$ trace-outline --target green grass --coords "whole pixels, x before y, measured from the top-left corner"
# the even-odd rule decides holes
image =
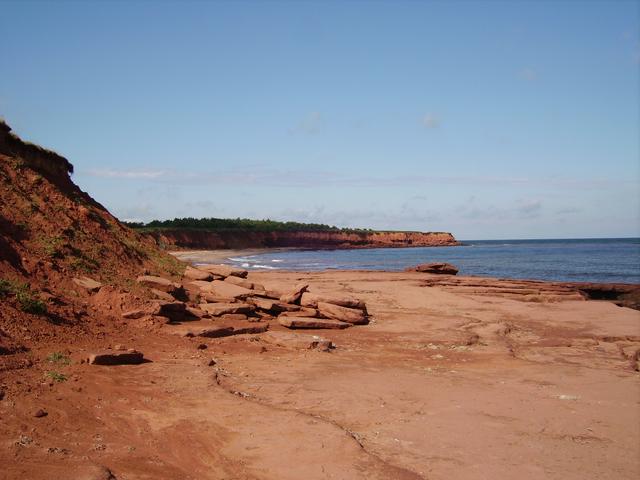
[[[0,297],[5,297],[11,294],[15,296],[17,302],[20,309],[24,312],[39,315],[45,315],[47,312],[47,307],[45,303],[36,297],[34,292],[32,292],[28,284],[4,279],[0,279]]]
[[[62,353],[60,352],[54,352],[49,355],[46,358],[49,363],[52,363],[61,365],[65,365],[65,366],[70,364],[70,358]]]
[[[65,374],[58,372],[54,371],[50,371],[46,373],[46,376],[52,379],[53,381],[58,382],[63,382],[67,380],[67,376]]]

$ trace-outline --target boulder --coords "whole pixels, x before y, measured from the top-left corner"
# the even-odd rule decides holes
[[[213,294],[209,292],[202,292],[199,296],[201,303],[233,303],[236,299],[232,297],[225,297]]]
[[[216,296],[220,297],[233,298],[238,299],[245,298],[252,295],[253,292],[249,289],[223,281],[216,281],[218,280],[212,282],[208,288],[208,292],[209,292]]]
[[[440,262],[434,262],[430,263],[420,264],[414,267],[409,267],[404,271],[413,271],[425,273],[455,275],[458,273],[459,269],[453,265],[448,263]]]
[[[85,276],[79,278],[75,277],[72,280],[75,284],[89,292],[97,292],[102,287],[102,283]]]
[[[309,284],[300,283],[295,286],[294,289],[286,293],[280,297],[280,301],[284,303],[291,304],[295,304],[299,302],[303,293],[308,289]]]
[[[227,265],[203,265],[198,267],[200,269],[213,274],[224,277],[233,276],[244,278],[246,278],[248,274],[248,270],[241,269]]]
[[[199,307],[202,310],[213,316],[220,316],[226,314],[236,314],[240,313],[245,314],[252,312],[254,308],[253,305],[242,303],[208,303],[204,304],[200,304]]]
[[[273,299],[268,299],[260,297],[254,297],[248,297],[245,301],[254,305],[258,308],[265,311],[275,311],[277,302],[272,300]]]
[[[89,357],[89,364],[98,365],[114,365],[137,364],[144,362],[143,353],[131,349],[124,351],[107,351],[91,354]]]
[[[288,311],[283,313],[282,315],[290,317],[305,317],[312,318],[318,316],[318,311],[313,308],[303,307],[296,311]]]
[[[189,315],[193,317],[200,318],[207,318],[211,315],[201,309],[200,308],[187,306],[185,312]]]
[[[176,299],[171,295],[170,294],[154,288],[153,288],[149,290],[151,291],[151,293],[158,299],[166,301],[172,301]]]
[[[181,285],[170,280],[156,276],[145,275],[137,277],[136,281],[142,285],[151,288],[159,290],[171,294],[175,294],[179,290],[181,290]]]
[[[228,314],[224,314],[219,317],[221,321],[231,321],[235,322],[240,321],[246,321],[248,318],[246,314],[236,313],[226,313]]]
[[[224,279],[224,281],[232,284],[240,286],[244,288],[251,289],[251,290],[256,289],[264,291],[264,287],[262,285],[256,284],[246,279],[235,276],[229,276]]]
[[[262,333],[268,330],[268,324],[243,324],[236,326],[218,326],[206,327],[187,331],[183,336],[190,337],[195,337],[218,338],[242,334],[255,334]]]
[[[200,281],[209,281],[213,280],[213,273],[189,266],[187,266],[183,275],[183,277],[188,279]]]
[[[304,292],[301,298],[300,305],[307,307],[317,308],[318,302],[323,302],[350,308],[365,310],[366,306],[364,302],[355,298],[347,296],[340,296],[340,297],[308,292]]]
[[[310,318],[296,317],[291,317],[284,315],[278,316],[278,322],[283,326],[292,329],[343,329],[352,325],[349,323],[331,319]]]
[[[362,310],[349,308],[324,302],[318,302],[318,310],[320,314],[329,318],[353,324],[359,325],[368,323],[367,315]]]

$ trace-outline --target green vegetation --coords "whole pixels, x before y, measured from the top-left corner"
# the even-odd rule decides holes
[[[47,356],[47,362],[62,365],[69,365],[70,361],[69,357],[60,352],[54,352]]]
[[[20,309],[24,312],[39,315],[45,315],[47,312],[47,306],[42,300],[38,299],[27,284],[9,280],[0,279],[0,298],[13,294],[15,297]]]
[[[235,219],[205,218],[199,219],[189,217],[187,218],[176,218],[172,220],[154,220],[145,224],[141,222],[125,222],[123,223],[131,228],[143,231],[152,231],[174,229],[200,230],[213,231],[234,230],[264,232],[269,231],[324,231],[348,233],[371,232],[372,229],[341,228],[324,224],[292,222],[282,222],[268,219],[262,220],[257,220],[237,218]]]
[[[46,376],[52,379],[53,381],[58,382],[63,382],[67,380],[67,376],[65,374],[54,371],[50,371],[48,372],[47,372]]]

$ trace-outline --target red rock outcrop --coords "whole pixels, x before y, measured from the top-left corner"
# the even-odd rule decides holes
[[[336,248],[346,249],[365,248],[450,246],[460,244],[450,233],[442,232],[376,232],[302,231],[284,231],[256,232],[236,230],[220,231],[212,231],[177,229],[147,232],[143,234],[153,237],[159,245],[175,249],[227,249],[286,247],[315,248],[319,249]]]

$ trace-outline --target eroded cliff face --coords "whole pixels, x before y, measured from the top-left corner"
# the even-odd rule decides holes
[[[231,249],[285,247],[312,248],[322,249],[327,248],[375,248],[445,246],[459,245],[452,234],[444,232],[337,232],[295,231],[250,232],[234,230],[216,232],[192,230],[176,230],[160,231],[145,233],[154,238],[159,245],[171,249]]]

